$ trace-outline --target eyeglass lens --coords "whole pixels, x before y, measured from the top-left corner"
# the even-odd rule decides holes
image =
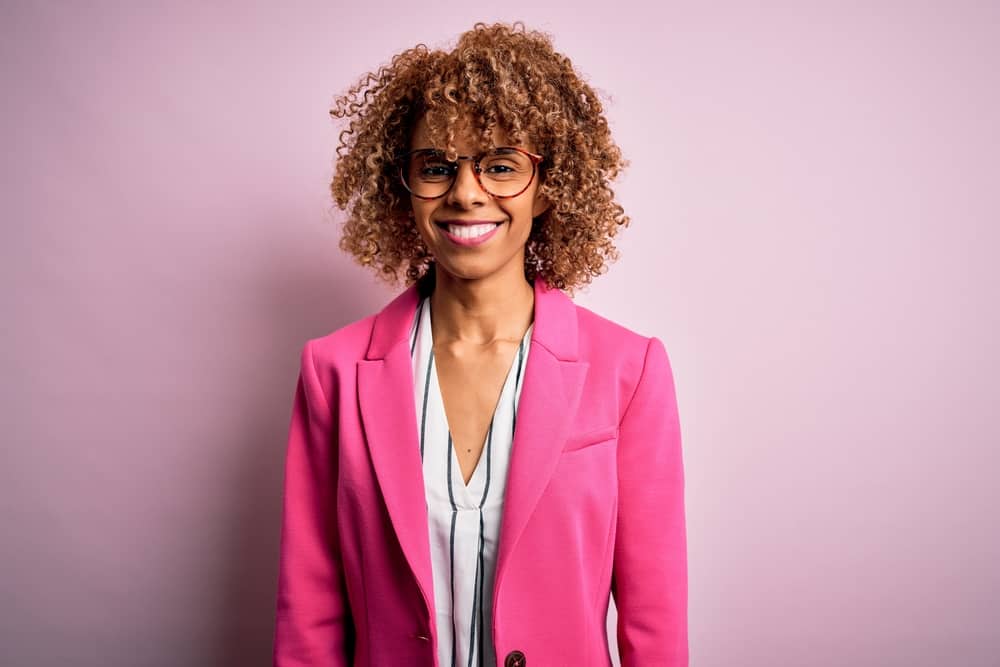
[[[479,177],[484,189],[491,194],[499,196],[508,196],[517,194],[524,190],[531,181],[534,171],[534,164],[528,156],[516,150],[508,148],[497,148],[481,155],[479,161],[480,172]],[[458,163],[446,160],[443,151],[423,151],[410,155],[402,171],[407,187],[417,196],[434,197],[442,195],[450,189],[455,179],[458,169]]]

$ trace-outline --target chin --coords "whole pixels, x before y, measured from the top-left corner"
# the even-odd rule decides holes
[[[515,261],[514,256],[506,257],[480,257],[474,259],[451,261],[446,266],[440,262],[441,255],[437,255],[437,271],[442,271],[458,279],[467,280],[474,280],[486,278],[504,271],[510,262]],[[524,261],[522,256],[521,263]]]
[[[477,280],[487,277],[497,270],[494,268],[478,266],[454,267],[444,267],[439,264],[438,271],[446,273],[451,277],[460,280]]]

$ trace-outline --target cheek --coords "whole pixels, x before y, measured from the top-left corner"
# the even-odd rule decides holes
[[[414,210],[414,218],[409,222],[416,227],[417,232],[425,244],[429,247],[443,242],[444,240],[441,235],[441,230],[434,225],[431,221],[433,213],[432,208],[425,210],[418,208]]]
[[[436,242],[436,239],[432,232],[428,231],[427,227],[423,224],[417,224],[417,229],[418,233],[426,245],[430,245]]]
[[[511,200],[507,200],[499,204],[508,217],[519,222],[532,219],[532,198],[522,196]]]
[[[411,220],[421,229],[421,233],[426,235],[424,228],[430,224],[430,219],[432,215],[434,207],[431,203],[417,200],[412,203],[411,209],[413,213]]]

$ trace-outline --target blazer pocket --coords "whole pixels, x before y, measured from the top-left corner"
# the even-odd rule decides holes
[[[618,429],[617,424],[587,431],[583,433],[570,436],[564,443],[563,452],[575,451],[598,445],[616,439],[618,435]]]

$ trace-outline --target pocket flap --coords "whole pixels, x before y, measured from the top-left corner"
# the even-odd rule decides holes
[[[585,431],[587,432],[572,435],[566,441],[563,448],[563,452],[581,449],[617,438],[618,434],[618,429],[617,425],[611,425]]]

